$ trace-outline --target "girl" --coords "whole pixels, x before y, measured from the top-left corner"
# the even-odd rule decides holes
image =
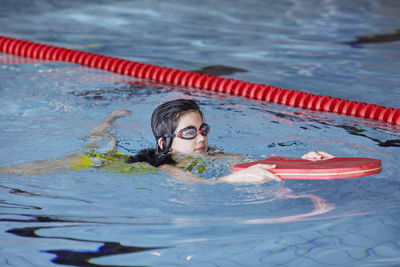
[[[110,148],[105,154],[95,152],[79,154],[78,156],[68,156],[52,162],[41,161],[13,167],[0,168],[0,173],[15,173],[29,175],[35,175],[54,170],[67,168],[80,169],[91,167],[105,167],[119,173],[131,173],[147,171],[151,171],[150,165],[168,173],[177,179],[188,182],[218,183],[222,182],[235,183],[259,183],[273,181],[282,181],[279,177],[269,171],[276,165],[260,164],[254,165],[248,168],[219,178],[209,179],[201,178],[190,170],[196,170],[197,174],[207,170],[206,160],[224,157],[235,158],[241,157],[237,155],[217,153],[208,147],[208,135],[210,131],[210,126],[204,122],[202,113],[195,101],[184,99],[179,99],[164,103],[155,109],[152,115],[151,122],[152,131],[156,142],[156,149],[144,149],[134,156],[129,156],[116,152],[116,138],[107,130],[115,127],[114,123],[117,118],[131,114],[126,110],[119,110],[110,114],[105,121],[90,132],[90,137],[110,137]],[[334,157],[324,152],[309,152],[302,158],[312,160],[320,160]],[[93,142],[90,146],[95,147]]]
[[[168,173],[179,180],[191,182],[203,182],[214,183],[218,182],[241,183],[258,183],[272,181],[282,181],[279,177],[267,170],[274,168],[276,165],[262,164],[258,164],[234,173],[215,179],[207,180],[199,177],[191,172],[185,171],[183,167],[188,166],[194,169],[193,165],[195,164],[204,166],[204,156],[211,158],[227,157],[236,158],[241,156],[219,153],[214,153],[213,149],[208,147],[208,135],[210,131],[210,126],[204,122],[202,113],[198,105],[193,100],[179,99],[164,103],[155,109],[152,115],[151,122],[152,131],[157,145],[157,149],[146,149],[141,151],[135,156],[131,156],[127,161],[128,163],[141,162],[146,162],[155,167]],[[324,152],[310,152],[302,157],[309,160],[320,160],[334,157]]]

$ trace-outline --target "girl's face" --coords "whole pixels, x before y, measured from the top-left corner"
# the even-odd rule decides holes
[[[208,137],[201,134],[198,134],[195,138],[190,140],[184,139],[177,137],[174,138],[171,146],[172,152],[176,153],[189,154],[198,154],[202,153],[206,151],[208,147]],[[203,119],[198,111],[190,111],[183,113],[180,118],[175,134],[176,134],[181,130],[187,127],[191,126],[195,127],[198,131],[203,123]]]

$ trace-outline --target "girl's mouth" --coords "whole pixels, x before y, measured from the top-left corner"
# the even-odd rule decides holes
[[[201,147],[196,149],[193,151],[200,153],[204,152],[205,151],[205,147]]]

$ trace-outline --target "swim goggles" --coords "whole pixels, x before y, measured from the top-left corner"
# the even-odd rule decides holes
[[[188,140],[191,140],[197,137],[198,134],[200,134],[204,136],[207,136],[208,135],[210,131],[210,127],[208,124],[204,123],[200,126],[200,129],[198,130],[193,126],[189,126],[181,130],[176,134],[165,134],[164,137],[166,138],[170,138],[177,137]]]

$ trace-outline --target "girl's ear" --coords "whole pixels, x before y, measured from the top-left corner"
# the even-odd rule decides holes
[[[157,142],[158,146],[162,149],[160,150],[163,150],[164,142],[163,138],[161,137],[160,137]]]

